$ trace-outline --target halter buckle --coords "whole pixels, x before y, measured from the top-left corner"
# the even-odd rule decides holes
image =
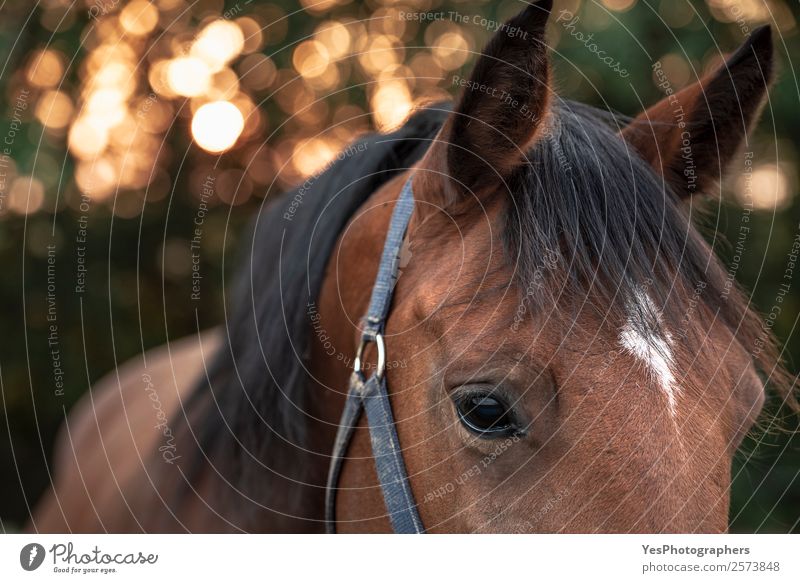
[[[370,336],[364,335],[357,349],[353,365],[354,372],[359,375],[362,379],[366,379],[363,369],[363,357],[367,346],[374,342],[376,345],[378,356],[376,371],[374,373],[377,380],[381,380],[384,376],[386,365],[386,353],[384,339],[381,333],[375,333],[374,336]]]

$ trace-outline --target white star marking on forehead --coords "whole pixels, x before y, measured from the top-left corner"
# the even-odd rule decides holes
[[[669,409],[672,416],[676,416],[676,394],[680,391],[675,382],[674,367],[674,361],[671,349],[671,339],[668,333],[660,332],[661,315],[649,297],[640,291],[636,295],[637,302],[632,304],[628,320],[621,331],[619,339],[623,348],[643,363],[652,379],[666,395]]]

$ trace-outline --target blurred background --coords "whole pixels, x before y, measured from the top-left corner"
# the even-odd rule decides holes
[[[235,262],[237,236],[259,206],[321,168],[360,133],[398,127],[415,107],[453,96],[453,74],[465,75],[491,32],[482,20],[501,21],[521,10],[520,1],[348,0],[42,0],[0,3],[0,306],[0,386],[3,428],[0,437],[0,531],[18,531],[49,480],[48,469],[55,434],[69,408],[98,378],[138,352],[222,322],[223,280]],[[662,97],[650,67],[658,59],[675,89],[692,82],[737,46],[759,24],[772,23],[781,72],[757,132],[750,138],[751,159],[735,164],[721,200],[705,218],[709,232],[720,231],[729,241],[713,241],[764,314],[773,311],[800,219],[797,164],[800,145],[800,92],[793,58],[800,58],[798,3],[784,0],[556,0],[554,14],[567,9],[579,19],[569,28],[551,21],[549,35],[558,90],[564,96],[631,115]],[[767,417],[762,431],[743,445],[735,465],[730,527],[735,531],[787,532],[800,530],[800,440],[792,433],[798,422],[771,402],[768,409],[782,420],[780,428]],[[792,286],[772,324],[793,373],[800,369],[800,340],[795,329],[800,308],[800,274],[791,276]],[[588,46],[591,41],[603,49],[628,75],[612,71]],[[424,12],[462,15],[421,23],[403,15]],[[750,231],[742,237],[742,217],[748,215]]]

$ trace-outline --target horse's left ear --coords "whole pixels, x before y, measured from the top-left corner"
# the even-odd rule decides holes
[[[767,90],[773,79],[773,49],[770,26],[764,26],[754,31],[748,40],[714,72],[695,83],[667,97],[635,118],[621,133],[624,139],[665,178],[679,196],[688,197],[694,194],[707,193],[722,180],[724,171],[741,146],[749,130],[754,124],[765,101]],[[657,65],[654,70],[667,88],[667,82]]]
[[[490,187],[498,187],[524,162],[527,151],[542,126],[549,101],[549,58],[544,35],[553,0],[541,0],[531,4],[499,28],[480,55],[469,78],[454,78],[454,82],[461,86],[461,94],[440,133],[436,147],[429,151],[429,164],[437,166],[437,171],[446,176],[444,187],[448,200],[463,198]]]

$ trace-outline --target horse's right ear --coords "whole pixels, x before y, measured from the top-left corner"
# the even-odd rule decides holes
[[[434,154],[446,168],[439,169],[450,178],[445,188],[451,195],[462,196],[477,192],[489,186],[496,187],[509,177],[513,170],[525,162],[527,150],[534,141],[546,115],[549,98],[549,59],[544,37],[545,28],[552,6],[552,0],[543,0],[529,6],[502,26],[492,38],[477,61],[469,79],[455,77],[453,81],[463,88],[453,112],[441,130],[438,156]]]
[[[764,26],[755,30],[741,47],[713,72],[691,85],[671,94],[635,118],[621,133],[622,137],[648,162],[662,175],[678,196],[685,198],[701,193],[709,193],[722,179],[725,170],[746,139],[748,133],[755,124],[774,76],[773,47],[770,26]],[[660,69],[653,68],[657,75],[664,78],[662,82],[669,89],[668,81]]]

